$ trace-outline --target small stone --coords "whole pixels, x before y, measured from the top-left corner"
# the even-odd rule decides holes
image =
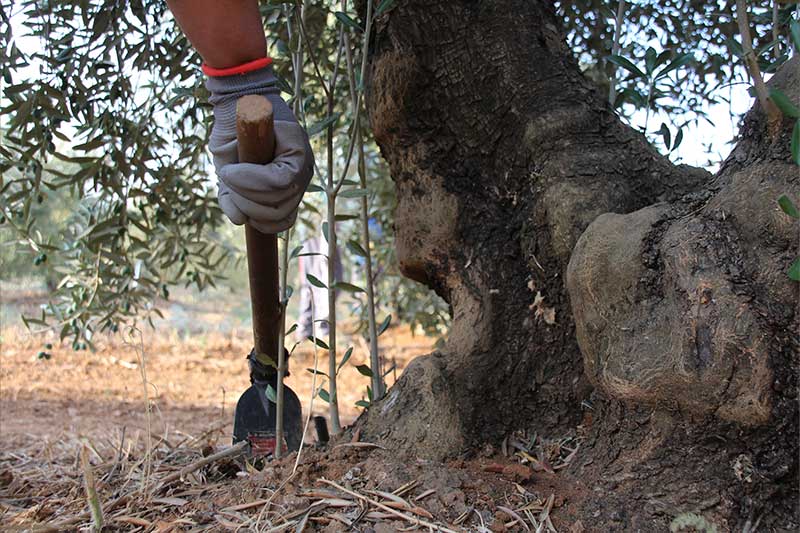
[[[499,520],[495,519],[496,520],[493,520],[489,527],[490,530],[495,533],[502,533],[508,530],[505,526],[505,523]]]
[[[348,530],[346,526],[342,523],[333,519],[322,531],[324,533],[344,533]]]
[[[441,500],[453,518],[459,516],[467,510],[465,493],[457,489],[452,491],[451,491],[442,496]]]
[[[342,479],[347,482],[348,481],[353,481],[360,478],[362,474],[362,469],[358,466],[354,466],[344,475]]]
[[[586,530],[584,526],[580,520],[578,520],[572,525],[570,529],[570,533],[585,533]]]
[[[528,481],[533,477],[533,473],[532,469],[527,466],[520,464],[514,464],[506,467],[505,474],[510,477],[519,482],[523,482]]]
[[[480,456],[487,458],[494,456],[496,452],[494,447],[490,443],[486,443],[482,448],[480,452]]]

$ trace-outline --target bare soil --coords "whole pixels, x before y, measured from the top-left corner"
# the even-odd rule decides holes
[[[96,351],[73,351],[69,343],[59,343],[51,334],[33,335],[15,326],[3,328],[0,355],[0,529],[27,531],[78,531],[91,523],[85,490],[86,473],[79,458],[84,448],[104,512],[105,531],[278,531],[282,530],[382,532],[431,528],[447,531],[526,531],[541,524],[544,531],[580,531],[582,526],[569,521],[570,488],[561,486],[559,474],[548,464],[563,461],[578,441],[569,439],[546,449],[544,463],[510,445],[499,451],[489,447],[475,456],[447,463],[410,460],[363,442],[351,428],[325,448],[316,447],[311,429],[295,473],[296,453],[278,462],[247,466],[241,460],[223,459],[184,476],[181,481],[159,488],[164,477],[208,454],[229,448],[233,407],[239,395],[249,384],[244,356],[250,348],[250,333],[242,327],[223,332],[179,330],[168,320],[156,330],[143,330],[141,335],[96,338]],[[386,378],[391,385],[413,357],[431,351],[433,339],[412,335],[406,326],[390,328],[380,339],[389,372]],[[343,423],[353,423],[361,410],[354,403],[364,397],[369,380],[354,367],[367,361],[367,346],[357,337],[345,336],[355,347],[351,362],[341,371],[339,385]],[[309,342],[293,352],[287,384],[296,391],[308,412],[315,355]],[[327,404],[316,398],[312,413],[325,415]],[[151,409],[149,432],[144,389]],[[323,368],[325,354],[318,349],[318,365]],[[520,434],[517,444],[530,441],[530,436]],[[38,352],[45,351],[50,358],[39,358]],[[557,518],[562,511],[568,522]]]
[[[171,429],[191,433],[225,421],[232,421],[232,412],[238,397],[249,385],[245,356],[251,343],[249,334],[241,330],[227,334],[213,333],[183,338],[174,332],[143,331],[139,345],[125,342],[122,337],[104,338],[97,343],[98,351],[73,351],[69,344],[56,344],[49,351],[43,347],[44,341],[17,330],[6,330],[3,334],[2,355],[0,361],[0,405],[3,415],[0,442],[4,448],[20,440],[57,438],[62,431],[90,437],[122,429],[144,430],[145,412],[142,358],[144,354],[147,395],[153,409],[156,431]],[[354,403],[364,398],[369,379],[358,372],[354,366],[368,362],[365,351],[357,345],[350,362],[340,373],[340,412],[345,423],[352,422],[361,410]],[[412,336],[396,327],[383,340],[389,363],[396,362],[398,375],[415,353],[423,353],[431,347],[430,339]],[[305,369],[314,367],[314,353],[308,342],[295,351],[290,361],[291,374],[285,381],[298,395],[306,408],[311,395],[312,374]],[[328,405],[317,399],[314,414],[324,414]],[[319,369],[327,365],[327,354],[317,350]],[[50,360],[40,359],[36,355],[43,350],[50,354]],[[396,372],[391,372],[387,377],[391,383]],[[316,386],[324,384],[319,378]]]

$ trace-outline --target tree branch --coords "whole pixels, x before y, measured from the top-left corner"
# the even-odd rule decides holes
[[[742,46],[744,54],[745,66],[753,82],[759,102],[767,115],[771,130],[775,131],[774,125],[780,123],[782,116],[780,112],[769,98],[769,93],[760,71],[758,64],[757,57],[754,51],[751,37],[746,4],[745,0],[736,0],[737,12],[737,21],[742,41]]]

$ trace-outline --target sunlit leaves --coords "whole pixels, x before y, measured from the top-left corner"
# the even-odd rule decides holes
[[[787,274],[792,280],[796,281],[800,281],[800,258],[798,256],[792,264],[787,272]]]
[[[353,351],[353,347],[352,346],[347,349],[347,350],[338,365],[337,370],[337,374],[342,368],[349,360],[352,355]]]
[[[786,117],[795,118],[800,118],[800,110],[783,92],[774,88],[770,90],[770,98]]]
[[[5,90],[0,115],[4,126],[0,165],[4,169],[0,207],[3,217],[10,216],[19,249],[40,250],[37,255],[40,266],[54,265],[47,277],[56,276],[57,289],[35,327],[56,326],[62,337],[73,336],[75,346],[89,344],[93,331],[118,330],[118,325],[139,316],[157,314],[156,299],[169,297],[168,284],[190,284],[200,288],[212,285],[221,267],[231,258],[230,248],[214,237],[213,228],[223,221],[214,194],[207,181],[204,139],[209,122],[197,67],[199,59],[165,13],[164,3],[152,1],[127,3],[87,2],[40,3],[30,0],[17,3],[14,10],[25,28],[42,42],[42,49],[20,50],[9,32],[4,63],[4,80],[12,90]],[[64,206],[70,206],[68,218],[45,224],[43,214]],[[41,199],[41,210],[33,207]]]
[[[620,55],[610,55],[607,59],[612,63],[623,68],[635,76],[639,78],[644,78],[647,76],[639,68],[626,58]]]
[[[390,325],[392,316],[391,315],[387,315],[385,319],[383,321],[378,328],[377,333],[377,335],[380,335],[388,329],[389,325]]]
[[[163,1],[104,2],[99,0],[51,2],[20,0],[12,8],[24,25],[2,25],[3,99],[0,103],[0,219],[5,236],[13,234],[16,254],[28,269],[44,274],[58,287],[42,316],[28,317],[32,329],[52,327],[64,337],[88,346],[94,331],[114,331],[140,317],[154,315],[175,284],[203,289],[214,284],[226,264],[241,257],[238,250],[216,231],[226,222],[217,205],[213,172],[210,168],[205,146],[211,118],[198,57],[175,25]],[[369,202],[381,229],[371,254],[381,266],[374,275],[387,297],[381,304],[398,312],[395,317],[428,328],[441,328],[447,319],[447,305],[419,285],[402,278],[395,264],[391,213],[395,192],[363,120],[370,171]],[[356,64],[360,63],[361,28],[356,15],[335,16],[339,3],[314,4],[306,23],[313,38],[305,42],[326,77],[333,69],[340,27],[350,31]],[[341,126],[353,120],[348,98],[337,99],[333,111],[328,110],[310,53],[306,53],[301,107],[311,135],[334,128],[336,158],[351,131]],[[288,56],[298,45],[298,34],[287,36],[285,14],[296,8],[296,2],[275,0],[261,6],[279,86],[287,98],[293,96],[293,68]],[[336,216],[342,227],[342,241],[356,259],[365,255],[346,222],[358,218],[350,213]],[[368,195],[356,180],[346,179],[340,195],[355,205]],[[20,51],[11,30],[30,32],[38,46]],[[375,14],[387,16],[397,4],[394,0],[377,1]],[[336,288],[358,295],[366,282],[360,278]],[[336,93],[346,94],[348,89],[342,63]],[[316,180],[307,192],[325,192]],[[315,215],[311,208],[299,216],[310,220]],[[314,149],[320,154],[320,137],[313,137]],[[48,213],[68,213],[56,221]],[[294,250],[291,258],[302,256],[302,250]]]
[[[372,377],[373,373],[369,366],[365,364],[361,364],[356,366],[357,371],[362,375],[368,377]]]
[[[788,196],[784,194],[778,198],[778,203],[780,207],[783,212],[791,217],[796,219],[800,219],[800,211],[794,203]]]
[[[382,0],[375,12],[375,15],[378,16],[390,10],[395,4],[397,0]]]
[[[326,289],[327,285],[315,276],[311,274],[306,274],[306,277],[310,284],[316,287]]]
[[[307,128],[307,132],[309,137],[313,137],[324,131],[330,126],[335,125],[336,121],[339,119],[340,115],[339,113],[335,113],[319,121],[312,124]]]
[[[338,10],[335,14],[336,19],[340,21],[345,27],[359,32],[363,32],[363,30],[359,24],[351,17],[347,14]]]
[[[334,286],[336,290],[342,290],[347,292],[354,293],[364,292],[365,290],[353,284],[346,282],[341,281],[336,283]]]

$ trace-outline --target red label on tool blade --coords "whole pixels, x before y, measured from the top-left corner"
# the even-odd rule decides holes
[[[251,453],[254,455],[261,455],[274,454],[276,443],[275,437],[263,437],[254,435],[250,435],[248,438],[251,448]]]
[[[274,455],[276,446],[276,438],[273,436],[256,435],[252,434],[247,437],[251,448],[251,454],[255,456]],[[286,444],[284,443],[283,449],[286,450]]]

